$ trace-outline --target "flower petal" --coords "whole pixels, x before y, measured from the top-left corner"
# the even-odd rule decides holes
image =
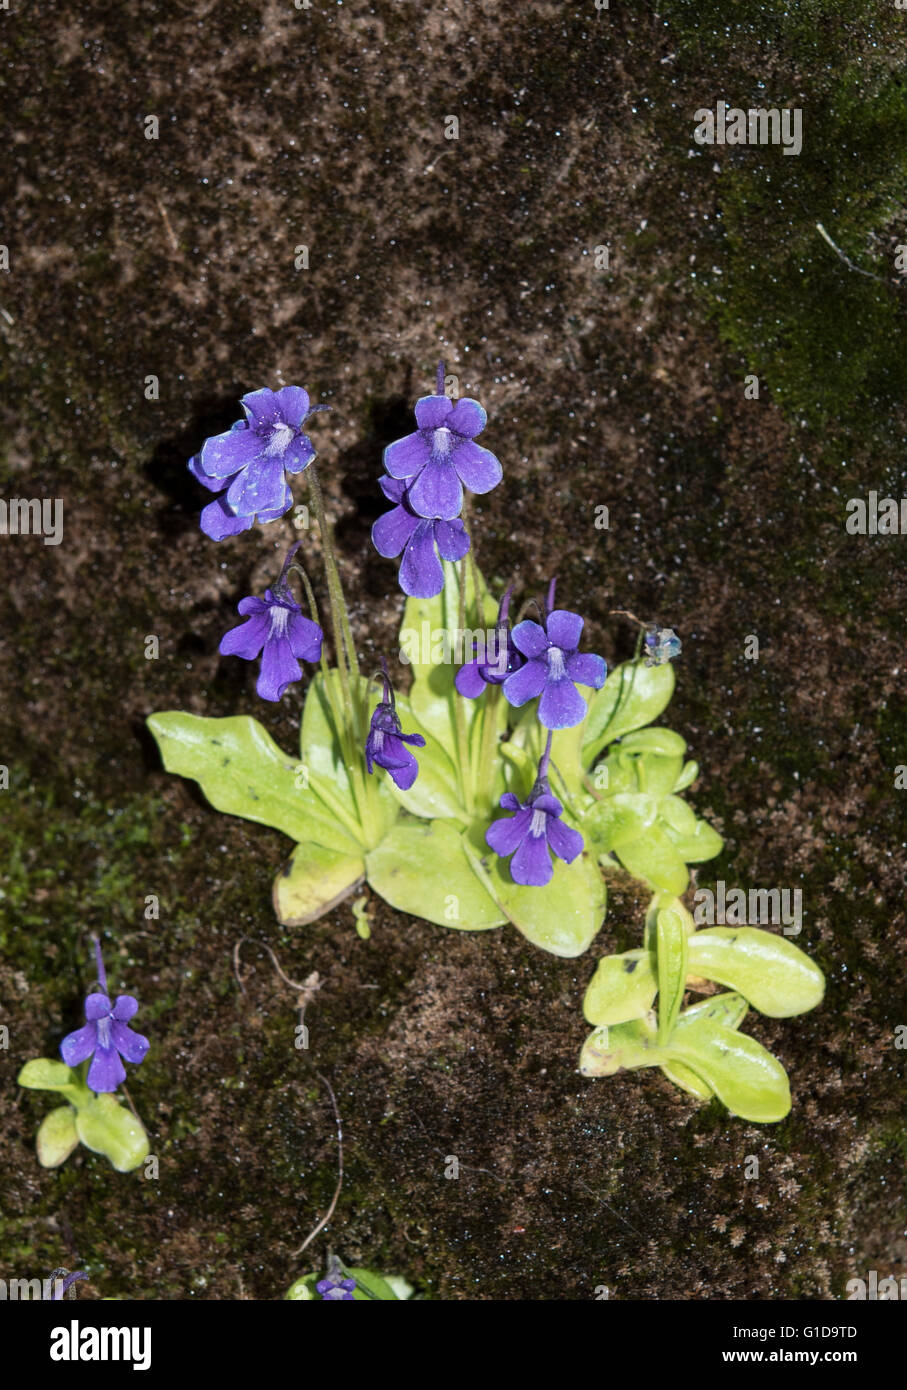
[[[277,508],[260,511],[257,515],[257,521],[266,523],[281,518],[290,508],[293,504],[293,495],[288,485],[285,485],[285,492],[282,504]],[[251,519],[248,519],[247,524],[251,525]]]
[[[120,1083],[126,1079],[125,1068],[115,1047],[111,1046],[106,1048],[98,1048],[95,1053],[85,1081],[90,1089],[99,1093],[115,1091]]]
[[[470,539],[462,521],[458,518],[451,520],[438,519],[434,523],[434,538],[439,552],[442,558],[451,562],[459,561],[470,549]]]
[[[92,1021],[109,1016],[112,1011],[112,1002],[105,992],[97,991],[85,997],[84,1010],[86,1019]]]
[[[560,648],[566,653],[575,651],[578,646],[584,623],[583,618],[578,614],[565,610],[554,609],[548,616],[546,623],[546,630],[550,643]]]
[[[386,471],[392,478],[407,478],[412,476],[425,466],[430,456],[430,448],[422,434],[417,431],[394,442],[385,449],[383,457],[383,464]]]
[[[274,702],[279,702],[288,686],[302,678],[303,672],[292,651],[286,636],[270,637],[264,644],[260,672],[256,685],[256,691],[259,697]]]
[[[236,535],[251,528],[253,521],[253,517],[238,517],[228,506],[224,498],[220,497],[201,510],[200,527],[204,534],[214,541],[219,541],[227,537]]]
[[[295,474],[305,469],[315,457],[316,453],[314,446],[308,436],[300,433],[291,440],[282,456],[282,463],[287,472]]]
[[[444,585],[444,575],[435,551],[433,522],[424,520],[418,523],[414,532],[404,551],[399,573],[399,583],[404,592],[412,597],[427,598],[433,597],[440,593]]]
[[[320,660],[323,638],[323,630],[318,624],[300,612],[291,614],[287,627],[287,638],[292,653],[295,657],[313,664]]]
[[[279,508],[284,499],[285,480],[283,459],[278,457],[260,459],[239,474],[232,482],[226,494],[227,505],[239,516],[254,516],[256,512]]]
[[[187,463],[188,470],[196,480],[209,490],[213,492],[221,492],[228,484],[230,478],[217,478],[209,476],[201,467],[199,456],[195,456]]]
[[[508,857],[516,851],[528,833],[532,817],[532,811],[525,807],[511,817],[502,817],[491,823],[486,832],[486,842],[493,851],[501,857]]]
[[[433,455],[409,488],[407,496],[409,505],[419,515],[425,518],[455,519],[463,506],[463,493],[460,479],[450,461]]]
[[[381,516],[373,525],[371,533],[373,543],[378,553],[386,558],[393,558],[399,555],[420,523],[417,518],[412,516],[403,506],[399,505]]]
[[[454,450],[452,457],[455,468],[463,484],[473,493],[482,494],[489,492],[501,482],[503,471],[499,460],[490,452],[470,440],[466,440]]]
[[[558,680],[548,680],[540,700],[538,714],[539,721],[545,728],[554,730],[576,726],[584,719],[587,709],[586,702],[568,677]],[[515,677],[510,677],[505,685],[505,695],[507,683]]]
[[[603,685],[607,674],[607,667],[604,659],[597,655],[589,653],[574,653],[566,661],[566,671],[572,681],[597,689]]]
[[[282,418],[277,394],[269,388],[262,388],[247,394],[240,399],[250,427],[254,430],[262,429],[265,433],[268,427],[272,426]]]
[[[527,834],[510,862],[510,873],[514,882],[526,886],[544,886],[551,880],[553,871],[546,838],[544,834],[537,836]]]
[[[259,655],[268,638],[270,630],[270,622],[266,613],[260,613],[251,617],[245,622],[229,630],[220,641],[219,652],[223,655],[235,655],[246,660],[253,660]]]
[[[379,485],[384,494],[388,499],[397,504],[401,503],[405,492],[407,484],[405,479],[392,478],[388,476],[383,476],[379,481]]]
[[[60,1054],[65,1063],[71,1067],[75,1067],[87,1059],[97,1046],[97,1025],[93,1022],[88,1022],[81,1028],[67,1035],[60,1044]]]
[[[133,1064],[141,1063],[149,1050],[150,1044],[147,1038],[128,1027],[126,1023],[115,1021],[111,1025],[110,1037],[113,1045],[125,1060]]]
[[[414,413],[419,428],[426,430],[434,429],[449,423],[449,416],[453,413],[454,405],[450,398],[445,395],[431,395],[420,398],[416,403]]]
[[[475,660],[458,669],[455,678],[455,686],[460,695],[469,699],[477,698],[485,691],[486,683],[479,670],[479,662]]]
[[[283,420],[297,429],[301,427],[306,416],[310,410],[310,398],[308,392],[303,388],[296,386],[284,386],[275,393],[276,402]]]
[[[541,694],[546,685],[547,675],[547,668],[541,661],[529,660],[526,665],[506,678],[502,686],[505,697],[512,706],[519,707]]]
[[[515,627],[511,634],[512,639],[518,650],[528,657],[533,658],[539,658],[543,656],[549,645],[544,629],[538,624],[530,620],[524,620]]]
[[[487,423],[487,414],[479,402],[470,398],[464,398],[457,401],[444,423],[455,432],[470,439],[482,431]]]
[[[576,830],[566,825],[556,817],[550,817],[547,822],[547,837],[550,848],[556,856],[568,864],[573,862],[582,851],[584,843],[583,836]]]
[[[138,1010],[139,1005],[137,1000],[134,996],[120,995],[116,1000],[112,1012],[114,1020],[125,1022],[132,1018]]]
[[[414,783],[418,774],[418,764],[415,758],[403,744],[401,746],[408,760],[401,766],[395,766],[387,769],[395,784],[402,790],[408,790]]]
[[[232,429],[224,433],[206,440],[199,455],[200,467],[203,472],[214,478],[227,478],[240,472],[262,454],[262,441],[253,430]]]

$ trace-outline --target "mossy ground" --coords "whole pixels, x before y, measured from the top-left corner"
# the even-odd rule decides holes
[[[343,1119],[347,1181],[335,1219],[301,1264],[335,1247],[348,1262],[401,1272],[435,1298],[585,1298],[603,1283],[618,1297],[837,1297],[854,1274],[902,1271],[904,1134],[897,1026],[903,1022],[905,818],[894,766],[907,762],[903,668],[904,538],[847,536],[843,504],[871,487],[903,494],[904,297],[892,260],[903,226],[905,16],[873,5],[764,3],[732,27],[724,6],[667,3],[656,16],[560,5],[410,7],[397,4],[146,6],[137,24],[118,5],[74,2],[5,16],[4,98],[18,120],[5,163],[9,272],[0,278],[4,430],[0,494],[63,499],[64,544],[1,536],[0,760],[12,774],[2,810],[0,1017],[11,1033],[0,1059],[8,1098],[23,1060],[48,1053],[79,1018],[90,930],[102,931],[113,986],[136,991],[153,1051],[127,1084],[161,1161],[158,1181],[123,1175],[84,1152],[49,1174],[33,1158],[34,1131],[51,1098],[20,1092],[3,1126],[2,1274],[36,1276],[62,1264],[90,1271],[84,1296],[278,1298],[302,1269],[292,1254],[331,1200],[337,1156],[331,1107],[313,1067],[331,1080]],[[586,612],[591,646],[617,660],[633,645],[608,612],[622,606],[676,625],[685,645],[670,717],[703,769],[692,800],[722,828],[728,848],[698,879],[803,889],[805,946],[829,973],[826,1004],[799,1020],[746,1022],[791,1071],[795,1109],[784,1123],[759,1129],[697,1104],[651,1072],[592,1083],[577,1076],[582,994],[599,953],[638,941],[646,895],[627,879],[613,882],[607,925],[587,958],[545,958],[512,931],[459,936],[371,905],[372,939],[360,941],[346,906],[315,927],[285,932],[273,922],[269,884],[289,846],[278,834],[222,817],[160,768],[143,720],[155,708],[257,714],[288,751],[295,747],[298,693],[263,711],[246,664],[216,656],[238,598],[265,584],[293,530],[289,520],[214,548],[196,529],[201,498],[184,465],[204,437],[231,424],[242,391],[299,380],[335,410],[315,425],[362,656],[392,650],[401,607],[392,567],[368,548],[382,446],[405,431],[439,354],[486,406],[506,484],[474,505],[479,562],[489,578],[538,593],[556,571],[562,597]],[[717,102],[804,107],[804,152],[695,147],[693,111]],[[294,1050],[295,1007],[257,943],[269,943],[294,980],[317,970],[324,984],[307,1011],[311,1052]],[[850,271],[814,230],[819,220],[851,259],[886,284]],[[243,935],[244,995],[233,976],[233,947]],[[743,398],[745,373],[761,376],[760,399]],[[611,247],[611,271],[594,269],[594,247]],[[459,116],[460,140],[444,141],[446,115]],[[148,113],[160,117],[160,140],[143,138]],[[610,530],[595,529],[596,505],[610,507]],[[743,657],[748,634],[760,637],[759,661]]]

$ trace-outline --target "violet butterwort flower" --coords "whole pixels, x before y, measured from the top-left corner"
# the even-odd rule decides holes
[[[221,529],[224,535],[237,533],[217,521],[217,511],[226,511],[241,519],[255,518],[271,520],[283,515],[288,508],[285,473],[295,474],[305,469],[315,456],[315,449],[302,427],[308,416],[322,407],[311,408],[309,395],[302,387],[286,386],[275,392],[266,388],[248,394],[240,400],[246,417],[224,433],[206,440],[197,458],[190,461],[190,471],[212,491],[225,491],[222,507],[208,514],[206,534]]]
[[[583,720],[588,706],[576,688],[576,682],[597,689],[604,685],[607,669],[604,659],[597,655],[581,653],[577,650],[584,622],[582,616],[569,611],[549,608],[544,627],[528,619],[520,623],[513,630],[513,643],[527,659],[526,664],[505,679],[503,686],[505,697],[511,705],[518,707],[541,695],[538,712],[539,722],[548,729],[560,729],[574,726]]]
[[[241,599],[237,611],[248,620],[226,632],[219,645],[220,654],[236,655],[248,661],[261,656],[261,668],[255,689],[260,698],[275,702],[279,701],[289,685],[301,679],[303,673],[298,658],[314,664],[320,660],[324,633],[318,623],[305,616],[287,586],[286,579],[293,556],[301,543],[297,541],[288,553],[280,576],[273,589],[267,589],[263,598],[252,596]]]
[[[525,658],[514,644],[507,614],[513,587],[507,589],[501,601],[494,633],[492,650],[486,650],[460,668],[455,678],[455,684],[459,693],[466,698],[473,699],[481,695],[488,684],[499,685],[524,664]]]
[[[459,515],[463,504],[463,487],[480,494],[490,491],[501,481],[503,474],[500,462],[492,453],[473,441],[485,427],[487,414],[477,401],[467,398],[453,401],[443,393],[444,371],[442,362],[439,366],[437,393],[420,399],[414,408],[418,430],[392,443],[384,452],[384,467],[391,478],[408,480],[407,499],[412,511],[422,518],[452,520]]]
[[[408,499],[408,490],[404,479],[382,478],[379,485],[387,498],[398,505],[378,519],[372,527],[372,540],[378,553],[387,558],[393,558],[403,552],[399,573],[400,587],[407,595],[422,598],[431,598],[440,593],[444,585],[444,574],[438,555],[449,561],[457,561],[467,553],[470,547],[470,539],[460,519],[429,518],[421,516],[414,511]]]
[[[342,1277],[335,1274],[327,1277],[317,1282],[316,1289],[324,1301],[354,1301],[354,1291],[356,1287],[355,1279]]]
[[[268,522],[279,519],[289,510],[293,503],[293,495],[288,485],[284,482],[284,495],[280,506],[272,510],[250,515],[238,516],[231,510],[223,494],[202,509],[199,528],[210,538],[216,541],[239,534],[251,528],[255,520]],[[210,491],[223,493],[234,479],[210,477],[202,471],[199,455],[189,461],[189,470],[196,479]],[[241,420],[234,424],[231,431],[242,431],[248,428],[247,421]]]
[[[401,724],[395,710],[393,691],[386,670],[386,661],[381,661],[385,669],[381,678],[384,685],[384,696],[373,712],[365,747],[368,774],[372,774],[374,764],[387,770],[395,783],[401,790],[408,790],[413,784],[418,774],[418,762],[407,746],[425,747],[425,738],[419,734],[403,734]]]
[[[541,887],[550,882],[553,872],[549,851],[569,865],[581,853],[584,843],[582,835],[562,822],[563,805],[551,792],[547,776],[552,736],[550,732],[534,786],[526,803],[521,803],[513,793],[504,793],[499,806],[516,814],[495,820],[486,831],[486,841],[492,850],[502,858],[511,856],[510,871],[513,881],[520,885]]]
[[[138,1009],[138,1002],[133,996],[119,995],[113,1004],[107,993],[107,982],[100,951],[100,945],[96,938],[96,953],[101,990],[86,996],[84,1008],[87,1022],[83,1027],[67,1035],[60,1044],[60,1054],[66,1064],[72,1068],[92,1057],[86,1080],[87,1087],[98,1093],[114,1092],[126,1076],[122,1058],[132,1064],[141,1064],[149,1049],[149,1040],[126,1026]]]

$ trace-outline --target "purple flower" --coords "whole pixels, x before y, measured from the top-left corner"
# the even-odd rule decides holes
[[[443,365],[439,370],[439,393],[421,398],[415,405],[418,430],[389,445],[384,454],[384,467],[392,478],[409,480],[408,503],[414,513],[427,519],[454,520],[463,508],[463,486],[475,493],[487,493],[502,480],[502,466],[494,455],[473,441],[483,429],[487,419],[485,411],[477,401],[467,398],[454,401],[440,393],[443,383]]]
[[[586,702],[576,689],[576,682],[597,689],[603,685],[607,670],[605,661],[598,655],[580,654],[577,650],[584,622],[582,616],[566,610],[548,610],[544,628],[530,619],[520,623],[513,629],[513,641],[518,649],[527,659],[526,664],[505,679],[503,686],[505,697],[511,705],[518,707],[541,695],[538,713],[540,723],[549,730],[575,726],[583,720],[587,709]]]
[[[241,403],[246,417],[224,433],[206,440],[197,458],[190,461],[190,472],[210,490],[225,493],[221,503],[206,508],[203,529],[216,540],[248,528],[229,522],[229,514],[240,520],[272,520],[284,514],[290,505],[285,473],[295,474],[305,469],[315,456],[314,446],[301,427],[312,412],[308,393],[302,388],[288,385],[275,392],[265,388],[243,396]]]
[[[385,699],[376,706],[372,716],[365,749],[368,772],[373,773],[373,763],[384,768],[401,790],[408,790],[413,784],[418,774],[418,763],[406,745],[411,744],[418,747],[426,745],[424,737],[418,734],[404,735],[394,707],[393,697],[388,680],[385,676]]]
[[[343,1278],[335,1274],[317,1282],[316,1289],[324,1301],[354,1301],[354,1291],[356,1287],[356,1281],[351,1278]]]
[[[261,654],[261,666],[256,689],[261,698],[277,703],[290,684],[300,680],[303,674],[297,657],[312,663],[320,660],[323,637],[321,626],[303,615],[300,607],[283,587],[283,573],[274,590],[267,589],[263,598],[252,596],[241,599],[237,611],[248,620],[229,630],[220,641],[220,654],[234,654],[246,660],[254,660]]]
[[[228,505],[225,496],[221,495],[201,510],[200,526],[204,534],[216,541],[239,534],[251,528],[256,519],[255,515],[237,516]],[[189,461],[189,470],[196,479],[210,491],[222,493],[234,479],[230,478],[219,479],[210,477],[202,471],[199,456]],[[257,520],[267,522],[279,519],[289,510],[293,502],[293,495],[288,485],[284,484],[285,491],[282,506],[273,510],[258,513]],[[242,420],[233,425],[232,431],[239,431],[248,429],[246,421]]]
[[[486,831],[486,840],[491,849],[502,858],[511,856],[510,873],[515,883],[527,886],[544,886],[551,880],[553,871],[549,850],[569,865],[580,853],[584,843],[582,835],[560,821],[564,806],[550,792],[546,780],[542,779],[534,788],[527,802],[523,805],[513,793],[505,793],[499,802],[502,808],[516,813],[512,816],[495,820]]]
[[[114,1092],[127,1075],[121,1058],[133,1064],[141,1064],[149,1048],[148,1040],[128,1027],[127,1023],[138,1011],[138,1002],[133,996],[119,995],[113,1005],[106,992],[96,992],[85,997],[86,1024],[80,1029],[66,1036],[60,1046],[61,1056],[68,1066],[75,1067],[91,1056],[92,1060],[87,1076],[87,1087],[96,1092]],[[106,987],[106,978],[101,981]]]
[[[461,520],[423,517],[414,511],[409,501],[408,490],[404,481],[391,478],[381,478],[380,485],[386,497],[397,505],[378,519],[372,527],[372,541],[380,555],[391,559],[403,552],[399,575],[400,586],[407,595],[422,598],[434,597],[443,590],[444,574],[435,548],[445,560],[456,561],[462,558],[470,549],[470,540]]]
[[[488,652],[461,667],[455,678],[456,688],[461,695],[470,699],[476,698],[483,693],[487,684],[500,685],[514,672],[522,667],[526,659],[513,643],[508,616],[512,587],[507,589],[501,600],[495,630],[494,660],[488,660]]]

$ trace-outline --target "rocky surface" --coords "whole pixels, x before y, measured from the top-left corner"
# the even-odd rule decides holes
[[[903,492],[904,301],[895,259],[904,224],[903,16],[867,5],[769,3],[731,31],[720,5],[665,4],[658,13],[555,4],[237,3],[118,5],[74,0],[4,13],[0,72],[10,129],[5,143],[0,330],[4,351],[0,496],[61,499],[64,541],[0,535],[0,756],[11,782],[1,795],[0,1016],[11,1036],[0,1058],[9,1107],[0,1137],[3,1261],[14,1274],[80,1266],[91,1274],[81,1296],[276,1298],[331,1245],[349,1262],[403,1273],[432,1298],[575,1299],[606,1285],[614,1298],[840,1298],[848,1277],[903,1271],[903,1087],[894,1030],[903,1022],[905,818],[894,769],[907,761],[903,665],[904,537],[847,534],[848,497]],[[294,747],[300,695],[262,710],[248,666],[216,655],[238,598],[265,583],[294,529],[290,518],[214,548],[196,528],[202,498],[184,463],[205,437],[229,426],[243,391],[298,381],[333,409],[314,426],[359,647],[367,664],[392,646],[402,607],[392,567],[369,548],[382,446],[404,432],[440,357],[490,412],[486,439],[505,464],[505,485],[474,505],[479,562],[490,580],[538,593],[555,571],[609,662],[629,655],[633,637],[607,614],[620,606],[673,623],[685,642],[668,723],[686,736],[703,772],[690,798],[725,834],[726,850],[697,880],[803,889],[803,944],[828,973],[826,1004],[800,1019],[746,1023],[791,1072],[794,1112],[781,1125],[753,1127],[680,1093],[654,1071],[593,1082],[577,1075],[582,994],[599,954],[638,944],[645,893],[615,876],[606,927],[586,958],[544,957],[510,929],[472,936],[432,927],[372,902],[372,939],[360,941],[347,906],[313,927],[286,931],[273,921],[269,883],[290,845],[278,834],[215,814],[190,786],[163,773],[143,720],[155,708],[258,715],[287,750]],[[54,1173],[38,1168],[32,1139],[50,1099],[14,1088],[23,1059],[50,1054],[79,1017],[90,930],[103,932],[110,976],[140,997],[153,1052],[128,1083],[161,1162],[158,1181],[122,1175],[84,1151]],[[694,145],[694,110],[718,101],[803,106],[804,153]],[[295,1005],[258,943],[269,943],[292,979],[319,972],[308,1059],[294,1050]],[[333,1114],[316,1069],[331,1080],[343,1119],[347,1181],[328,1237],[292,1255],[330,1202],[337,1167]],[[233,977],[233,949],[243,935],[244,995]],[[160,921],[143,919],[146,895],[160,897]],[[820,238],[820,221],[851,266]]]

